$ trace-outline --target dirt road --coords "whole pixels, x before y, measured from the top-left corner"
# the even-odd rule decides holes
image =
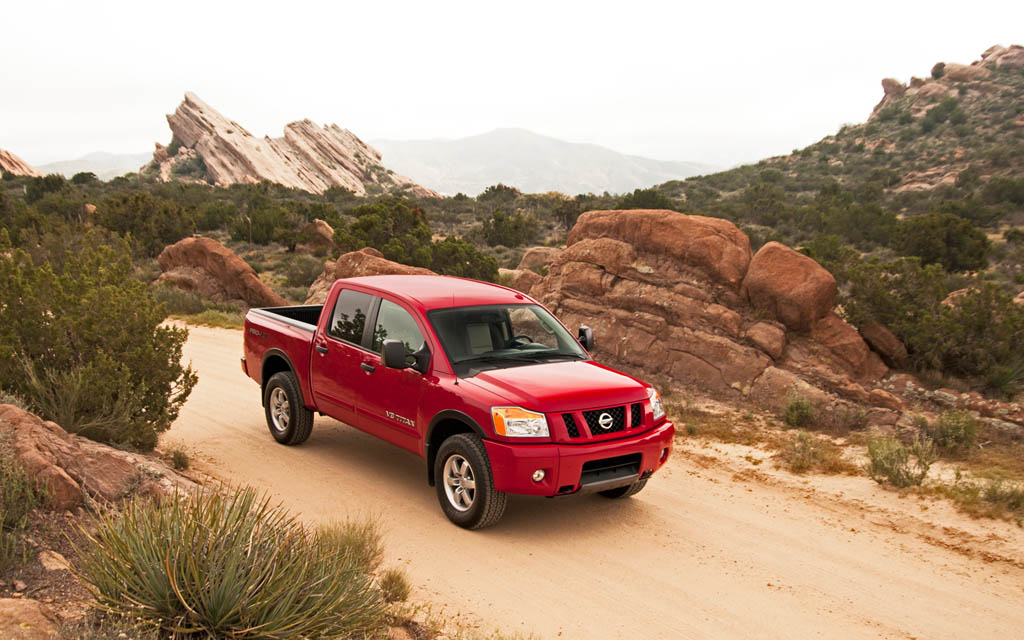
[[[493,529],[469,533],[450,524],[441,513],[421,460],[335,421],[318,417],[310,441],[296,449],[277,445],[267,432],[256,386],[239,371],[241,332],[193,327],[184,355],[199,372],[200,382],[163,443],[185,446],[204,470],[231,483],[262,487],[310,522],[376,514],[384,523],[389,564],[404,566],[416,586],[413,599],[446,605],[445,610],[485,629],[538,634],[542,638],[900,637],[913,638],[1018,638],[1024,628],[1024,532],[1014,524],[963,518],[945,503],[898,498],[865,478],[797,478],[773,470],[754,450],[682,443],[676,456],[639,496],[612,502],[598,496],[556,499],[512,497],[505,518]]]

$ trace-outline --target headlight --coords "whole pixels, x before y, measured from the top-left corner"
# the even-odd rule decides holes
[[[657,390],[652,387],[648,388],[648,392],[652,407],[654,421],[657,421],[663,418],[665,414],[664,408],[661,397]]]
[[[492,416],[495,432],[499,435],[513,437],[549,437],[549,429],[545,414],[529,411],[519,407],[492,407]]]

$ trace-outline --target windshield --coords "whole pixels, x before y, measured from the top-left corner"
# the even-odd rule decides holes
[[[525,304],[521,305],[494,305],[438,309],[427,314],[457,375],[473,374],[481,370],[513,366],[522,366],[552,361],[589,359],[586,353],[564,327],[549,313],[539,305]]]

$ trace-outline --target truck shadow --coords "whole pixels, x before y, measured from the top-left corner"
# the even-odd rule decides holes
[[[333,419],[318,417],[312,438],[299,448],[285,448],[299,474],[304,466],[312,471],[318,467],[345,469],[346,475],[373,479],[380,499],[378,506],[384,515],[400,520],[403,512],[411,509],[423,513],[439,527],[449,528],[454,527],[444,516],[438,505],[435,489],[427,484],[425,464],[422,458]],[[516,537],[543,531],[545,536],[564,534],[578,537],[590,531],[597,533],[611,529],[621,531],[623,527],[642,527],[657,520],[655,508],[647,504],[642,493],[632,499],[612,500],[598,495],[568,496],[553,498],[512,495],[503,519],[494,527],[473,534]],[[347,490],[339,484],[339,501],[343,502]]]

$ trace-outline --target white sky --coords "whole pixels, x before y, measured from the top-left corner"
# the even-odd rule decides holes
[[[0,146],[35,164],[74,158],[92,151],[141,152],[171,138],[164,115],[174,110],[188,89],[256,135],[280,136],[284,123],[307,117],[319,123],[335,122],[365,139],[459,138],[499,127],[520,127],[573,142],[589,142],[653,158],[731,164],[783,153],[815,141],[847,122],[863,122],[882,95],[881,78],[925,76],[936,61],[970,63],[992,44],[1024,43],[1024,2],[770,2],[521,1],[513,2],[244,2],[50,2],[35,0],[6,3],[0,14]]]

